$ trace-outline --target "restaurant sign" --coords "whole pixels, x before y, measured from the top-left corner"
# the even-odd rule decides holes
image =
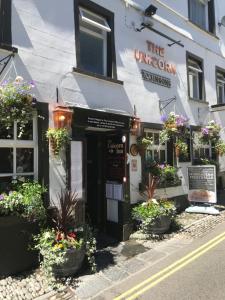
[[[153,83],[169,88],[171,87],[171,80],[169,78],[162,76],[159,75],[154,73],[149,72],[145,70],[141,70],[142,78],[143,80],[152,82]]]
[[[200,166],[192,166],[188,167],[188,174],[189,188],[188,197],[189,201],[193,202],[210,203],[215,203],[217,202],[216,191],[216,171],[215,166],[211,165],[202,165]]]

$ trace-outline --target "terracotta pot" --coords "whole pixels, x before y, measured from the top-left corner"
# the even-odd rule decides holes
[[[180,155],[180,151],[179,147],[175,147],[175,153],[176,157],[179,157]]]

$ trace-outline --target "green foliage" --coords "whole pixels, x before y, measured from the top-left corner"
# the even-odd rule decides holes
[[[148,146],[152,145],[153,143],[153,139],[149,137],[138,137],[137,140],[137,145],[141,147],[148,148]]]
[[[50,141],[51,147],[54,155],[59,155],[60,150],[67,144],[68,144],[70,140],[70,136],[68,130],[65,128],[49,128],[47,132],[46,131],[46,136]]]
[[[225,153],[225,143],[221,140],[219,140],[215,145],[215,149],[217,153],[221,156],[223,156]]]
[[[33,87],[33,83],[28,83],[24,81],[22,77],[18,76],[13,82],[4,82],[0,87],[0,121],[9,128],[14,121],[18,122],[19,138],[23,133],[25,125],[33,118],[33,110],[34,98],[30,91]]]
[[[54,281],[53,266],[62,264],[66,262],[66,254],[69,249],[79,249],[83,247],[91,267],[92,271],[96,271],[96,266],[95,262],[94,253],[96,249],[96,242],[88,225],[84,225],[77,228],[75,225],[75,210],[77,203],[77,195],[70,191],[66,190],[61,192],[59,196],[59,207],[55,207],[55,212],[53,213],[52,220],[54,225],[53,228],[46,229],[40,234],[34,237],[35,243],[35,249],[39,250],[43,257],[42,267],[48,276],[50,281]]]
[[[17,187],[17,190],[9,192],[9,194],[0,194],[0,216],[6,216],[11,215],[20,216],[27,219],[31,221],[44,221],[46,217],[46,212],[44,206],[43,207],[42,194],[47,190],[36,182],[27,182]]]
[[[155,202],[152,201],[147,203],[145,202],[134,207],[132,211],[132,217],[137,220],[141,221],[141,230],[145,231],[145,229],[155,222],[155,220],[161,216],[170,216],[172,219],[175,215],[175,210],[176,210],[174,205],[173,202],[166,200],[162,199]]]
[[[175,148],[178,150],[179,154],[180,155],[184,155],[182,156],[187,157],[188,153],[188,147],[187,143],[182,140],[183,139],[177,139],[176,143],[175,144]]]

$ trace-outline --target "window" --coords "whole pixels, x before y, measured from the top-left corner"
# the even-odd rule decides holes
[[[209,159],[211,156],[211,152],[210,145],[208,144],[201,144],[199,141],[199,132],[195,132],[197,131],[193,132],[193,160],[196,162],[200,162],[200,159]]]
[[[163,163],[167,161],[166,148],[166,144],[160,145],[160,148],[159,145],[159,133],[161,133],[157,130],[151,130],[145,129],[145,136],[153,139],[153,144],[147,148],[146,153],[146,159],[150,158],[158,162]]]
[[[204,87],[203,80],[204,76],[203,71],[203,65],[202,61],[188,55],[187,62],[188,82],[188,86],[189,98],[196,100],[204,100]]]
[[[218,104],[224,104],[225,102],[225,71],[219,70],[217,70],[216,73],[216,82],[217,96],[217,100]]]
[[[215,26],[214,7],[214,0],[189,0],[189,18],[190,20],[201,28],[212,33],[216,32],[215,31]]]
[[[37,128],[36,124],[37,120],[35,119],[29,122],[25,128],[23,135],[19,138],[16,121],[13,125],[7,128],[0,124],[0,191],[7,187],[7,184],[11,182],[13,178],[23,177],[30,179],[37,179]]]
[[[115,60],[114,33],[114,14],[94,3],[90,1],[76,0],[75,3],[75,23],[76,45],[77,68],[85,72],[110,77],[116,79]]]

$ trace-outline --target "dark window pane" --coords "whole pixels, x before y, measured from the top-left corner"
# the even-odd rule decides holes
[[[159,133],[154,133],[154,145],[159,145]]]
[[[165,150],[160,150],[160,162],[163,163],[166,161],[165,152]]]
[[[209,148],[206,148],[205,151],[205,157],[207,158],[211,157],[210,156]]]
[[[194,156],[195,158],[199,158],[199,150],[195,150],[194,152]]]
[[[13,171],[13,148],[0,148],[0,173],[12,173]]]
[[[24,129],[23,133],[20,137],[19,134],[19,126],[17,126],[17,139],[24,140],[33,140],[33,122],[31,119],[26,125]]]
[[[34,149],[28,148],[17,148],[16,151],[16,172],[19,173],[29,172],[33,172],[34,168],[33,166],[34,164]]]
[[[205,149],[204,148],[200,148],[200,158],[205,157]]]
[[[6,193],[10,191],[12,186],[11,184],[12,180],[12,179],[11,175],[10,177],[0,177],[0,194],[4,192]]]
[[[0,124],[0,139],[13,139],[13,123],[11,126],[7,126],[1,123]]]
[[[156,150],[154,150],[154,161],[155,159],[158,163],[159,159],[159,152]]]
[[[103,39],[97,37],[82,31],[80,31],[80,58],[81,68],[85,70],[93,72],[99,74],[104,75],[103,56],[103,51],[104,53],[103,46]]]

